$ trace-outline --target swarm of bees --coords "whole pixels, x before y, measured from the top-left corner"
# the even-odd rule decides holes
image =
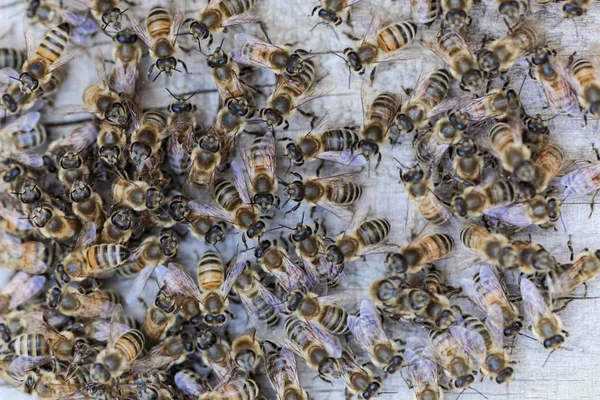
[[[10,386],[40,398],[139,399],[310,399],[298,372],[298,358],[322,381],[342,384],[347,398],[370,399],[385,394],[392,375],[402,376],[417,400],[442,400],[447,392],[477,391],[477,375],[507,385],[520,371],[512,350],[522,335],[537,341],[550,354],[567,344],[568,334],[559,315],[573,299],[573,293],[600,275],[600,250],[586,249],[575,255],[569,238],[570,262],[520,233],[560,228],[563,201],[600,191],[600,153],[597,161],[570,160],[552,135],[551,118],[528,114],[519,89],[505,75],[521,63],[544,95],[552,115],[581,116],[586,124],[600,118],[600,67],[595,59],[575,54],[560,56],[538,16],[552,8],[552,2],[500,1],[491,10],[506,22],[506,35],[472,46],[473,11],[488,5],[465,0],[410,0],[410,18],[390,21],[387,7],[354,0],[315,0],[306,18],[360,43],[339,50],[320,53],[268,37],[267,11],[263,0],[212,0],[193,13],[180,1],[144,5],[116,0],[77,0],[74,5],[52,0],[24,0],[26,49],[0,48],[0,103],[4,116],[0,132],[0,265],[15,273],[0,290],[0,378]],[[392,242],[396,223],[371,213],[368,182],[382,164],[398,165],[400,179],[390,182],[406,192],[405,243]],[[333,92],[321,60],[329,56],[361,84],[362,124],[344,123],[344,104],[311,114],[305,106]],[[192,94],[166,89],[161,107],[145,107],[141,89],[155,81],[199,80],[200,73],[187,65],[204,71],[220,102],[212,124],[203,125]],[[421,73],[415,87],[403,93],[376,89],[377,67],[401,70],[402,62],[419,59],[436,66]],[[65,76],[74,74],[70,61],[88,57],[96,80],[83,90],[80,105],[54,107]],[[378,259],[381,274],[360,293],[346,286],[366,257]],[[61,136],[44,124],[48,117],[85,113],[88,117]],[[356,38],[350,15],[356,8],[367,8],[372,18],[365,33]],[[567,0],[561,8],[565,18],[582,18],[592,1]],[[252,80],[253,73],[275,74],[275,85],[259,87]],[[92,49],[98,35],[112,37],[112,53]],[[387,157],[396,145],[409,149],[413,159]],[[449,263],[473,271],[449,280]],[[290,129],[305,118],[311,129]],[[321,175],[324,164],[342,172]],[[330,221],[344,230],[331,234]],[[140,68],[145,58],[151,60],[147,72]],[[236,250],[232,257],[225,256],[223,247]]]

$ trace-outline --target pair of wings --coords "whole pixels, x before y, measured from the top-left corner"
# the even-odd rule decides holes
[[[360,307],[360,313],[358,317],[357,316],[349,315],[347,324],[350,331],[359,345],[367,352],[371,352],[374,344],[379,343],[389,343],[389,339],[383,328],[381,317],[373,302],[369,300],[362,300]]]
[[[19,306],[35,297],[43,288],[46,282],[46,277],[42,275],[37,275],[33,276],[21,271],[16,273],[6,285],[0,290],[0,294],[10,296],[9,309],[13,310]]]
[[[479,284],[475,283],[473,279],[463,279],[461,282],[463,293],[467,295],[471,301],[477,305],[483,312],[487,313],[493,306],[488,300],[488,295],[496,298],[498,303],[502,304],[503,307],[507,309],[517,310],[515,306],[508,300],[503,286],[495,270],[491,267],[484,263],[482,263],[479,272]]]

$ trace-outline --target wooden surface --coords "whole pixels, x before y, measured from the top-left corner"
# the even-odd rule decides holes
[[[600,289],[593,281],[587,298],[575,300],[561,315],[570,335],[564,348],[554,353],[543,367],[548,354],[539,343],[520,336],[511,355],[518,362],[515,380],[503,387],[487,381],[475,385],[489,399],[599,399],[600,395],[597,373],[600,363],[600,316],[598,312]],[[267,12],[266,23],[270,37],[276,43],[294,43],[318,55],[319,74],[338,86],[332,94],[304,107],[320,116],[330,107],[340,107],[344,110],[343,125],[361,124],[360,81],[354,74],[350,90],[347,84],[348,72],[342,60],[327,51],[340,51],[353,44],[341,32],[351,29],[344,24],[337,28],[339,41],[330,29],[320,26],[310,32],[317,20],[308,16],[317,2],[300,0],[259,0]],[[392,156],[409,165],[414,162],[409,137],[403,137],[399,146],[384,146],[382,163],[378,170],[364,173],[364,198],[370,202],[372,216],[388,218],[392,225],[391,241],[401,244],[405,242],[404,227],[407,200],[404,188],[399,182],[397,165]],[[192,100],[199,108],[198,117],[207,126],[211,124],[217,109],[218,95],[203,57],[196,52],[182,55],[192,74],[177,74],[168,80],[164,75],[155,82],[143,82],[137,92],[142,96],[145,108],[166,108],[168,99],[165,86],[175,93],[199,92]],[[517,239],[531,233],[534,240],[547,248],[561,262],[568,262],[567,239],[572,234],[575,250],[598,247],[600,231],[600,211],[589,217],[589,197],[566,201],[562,208],[562,221],[555,230],[544,231],[534,226],[518,234]],[[590,13],[576,22],[563,20],[560,10],[563,4],[551,4],[543,10],[532,0],[535,18],[542,23],[552,46],[563,59],[575,51],[580,55],[597,54],[598,32],[600,25],[600,5],[593,4]],[[575,159],[593,159],[591,144],[598,144],[598,121],[592,121],[584,128],[582,118],[557,117],[550,122],[552,139],[564,147],[568,155]],[[421,59],[379,66],[374,86],[375,91],[392,90],[406,98],[402,89],[413,87],[420,72],[442,67],[442,62],[430,53],[424,51]],[[55,104],[57,108],[80,103],[84,89],[96,80],[91,53],[69,64],[69,75]],[[484,35],[499,37],[506,34],[507,28],[498,16],[494,0],[484,0],[473,7],[473,22],[467,39],[474,50],[478,48]],[[383,256],[371,256],[365,262],[357,261],[346,266],[347,285],[337,290],[364,291],[371,281],[384,273]],[[457,238],[461,223],[457,221],[444,229],[456,237],[458,250],[454,257],[439,265],[453,283],[476,273],[470,266],[473,257],[464,250]],[[316,399],[344,399],[343,384],[339,382],[329,385],[321,381],[299,361],[304,388]],[[527,113],[550,116],[540,84],[527,78],[524,83],[521,95]],[[1,10],[0,22],[15,24],[12,33],[0,41],[0,45],[22,45],[22,3]],[[377,4],[364,0],[353,7],[354,36],[363,36]],[[90,118],[86,115],[59,116],[46,109],[45,120],[52,135],[56,137],[77,125],[65,125],[66,121],[82,121]],[[409,399],[412,394],[399,374],[385,379],[384,390],[391,393],[381,395],[380,399]],[[194,268],[198,255],[208,249],[203,243],[187,241],[179,253],[190,270]],[[409,19],[409,1],[383,2],[389,10],[390,20]],[[294,137],[309,129],[309,119],[298,115],[290,120],[291,128],[286,134],[278,130],[278,135]],[[391,337],[424,336],[425,331],[394,323],[387,325]],[[227,34],[214,37],[217,44],[225,37],[224,49],[233,49],[233,34],[242,31],[260,34],[257,26],[233,27]],[[257,71],[254,75],[259,86],[267,95],[272,89],[274,78],[269,71]],[[513,86],[519,87],[527,70],[527,63],[521,59],[510,73]],[[111,57],[111,40],[100,33],[95,40],[107,59]],[[329,214],[325,223],[331,235],[343,229],[343,225]],[[242,331],[248,326],[242,311],[233,323],[235,331]],[[438,25],[437,21],[434,28],[420,29],[419,38],[434,38]],[[301,217],[303,208],[285,219],[285,225],[293,226]],[[480,394],[469,389],[460,396],[463,400],[480,398]],[[223,251],[228,256],[235,250],[237,238],[232,238]],[[145,5],[135,8],[135,15],[144,15],[144,9],[156,2],[142,1]],[[15,398],[13,390],[0,389],[0,398]],[[144,309],[131,304],[127,310],[140,317]],[[206,4],[189,2],[187,10],[198,10]],[[310,175],[317,166],[308,164],[300,172]],[[326,166],[323,176],[339,171],[336,167]],[[278,172],[284,174],[288,163],[280,162]],[[513,276],[508,279],[514,294],[516,290]],[[460,297],[457,302],[469,310],[469,305]],[[447,393],[447,399],[456,399],[459,393]],[[145,57],[141,71],[146,71],[149,59]],[[151,287],[146,297],[152,298],[156,288]],[[502,81],[496,81],[492,87],[502,87]],[[264,105],[265,97],[259,99]]]

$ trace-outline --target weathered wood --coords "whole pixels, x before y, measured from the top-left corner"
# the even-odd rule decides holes
[[[599,317],[596,311],[599,304],[598,284],[593,282],[587,298],[575,300],[561,315],[570,335],[563,350],[555,352],[544,366],[548,354],[540,344],[520,336],[512,354],[517,363],[515,380],[505,387],[486,381],[475,386],[489,399],[596,399],[600,397],[600,387],[597,383],[597,372],[600,367],[598,340]],[[360,124],[362,120],[360,93],[362,85],[368,86],[368,72],[361,81],[355,74],[352,78],[352,88],[348,89],[348,70],[341,59],[327,52],[340,51],[354,44],[341,33],[350,30],[356,37],[363,35],[378,4],[364,0],[352,8],[353,30],[344,24],[337,28],[339,41],[330,29],[320,25],[311,31],[318,19],[308,17],[317,0],[259,0],[266,12],[269,37],[276,43],[298,42],[298,46],[312,51],[316,55],[320,75],[338,87],[332,94],[302,107],[320,116],[331,107],[343,109],[342,125]],[[407,200],[403,185],[399,182],[397,165],[392,156],[407,164],[414,163],[409,137],[400,137],[400,145],[383,147],[383,162],[377,171],[364,172],[364,196],[371,206],[372,215],[388,218],[392,226],[391,241],[405,243],[404,228]],[[204,57],[194,50],[182,56],[192,74],[175,74],[170,80],[163,76],[155,82],[144,82],[139,89],[144,108],[167,108],[166,86],[175,93],[199,92],[193,99],[199,110],[199,117],[205,126],[211,125],[218,106],[218,96]],[[563,61],[576,50],[579,56],[598,54],[598,29],[600,25],[600,7],[594,3],[588,15],[576,21],[565,21],[561,14],[562,4],[553,3],[544,8],[531,1],[535,18],[544,26],[550,46],[557,49]],[[600,211],[589,217],[589,197],[566,201],[562,208],[562,221],[555,230],[543,231],[536,227],[520,232],[516,237],[524,237],[528,234],[554,254],[559,261],[566,262],[569,256],[566,245],[568,235],[572,235],[576,252],[585,247],[597,248],[600,235]],[[597,143],[599,121],[592,121],[584,127],[582,118],[557,117],[551,121],[551,138],[564,147],[568,155],[576,160],[595,159],[590,144]],[[442,61],[424,49],[420,59],[379,66],[373,91],[394,91],[406,98],[402,89],[414,86],[419,74],[443,66]],[[93,51],[69,64],[69,75],[55,103],[56,109],[81,102],[84,89],[97,80],[93,66]],[[498,14],[494,0],[475,3],[468,39],[473,49],[478,49],[484,36],[502,37],[508,31]],[[521,59],[508,75],[514,87],[519,88],[525,78],[521,94],[527,113],[551,116],[540,84],[527,77],[528,64]],[[335,290],[356,290],[363,298],[370,282],[384,273],[383,256],[371,256],[366,262],[357,261],[346,266],[347,285]],[[457,241],[461,223],[456,221],[442,230],[452,233],[458,243],[456,255],[440,265],[452,284],[475,273],[468,262],[474,259]],[[299,361],[303,385],[314,399],[345,399],[341,381],[331,386],[321,381]],[[1,40],[0,45],[23,46],[21,14],[17,14],[24,6],[24,2],[1,10],[0,22],[15,24],[12,33]],[[44,118],[53,137],[60,135],[89,117],[83,114],[62,116],[47,108]],[[401,377],[397,375],[385,379],[383,399],[409,399],[412,395]],[[192,239],[190,234],[179,255],[191,271],[195,267],[198,256],[208,248]],[[410,14],[408,1],[384,1],[392,20],[408,19]],[[225,37],[224,49],[233,49],[233,33],[244,31],[262,36],[257,26],[232,27],[227,34],[215,36],[215,44]],[[276,135],[293,137],[309,129],[309,119],[298,115],[290,121],[292,126],[288,132],[278,131]],[[410,335],[425,336],[425,331],[391,323],[388,327],[390,336],[404,338]],[[257,71],[255,83],[268,95],[274,85],[274,76],[267,71]],[[98,34],[96,41],[106,58],[110,58],[112,44],[108,36]],[[326,215],[326,226],[331,234],[345,228],[334,216]],[[247,325],[243,310],[236,308],[238,319],[231,321],[235,331],[243,331]],[[419,27],[421,40],[434,39],[438,22],[431,28]],[[231,237],[222,251],[227,258],[234,252],[239,239]],[[17,391],[1,388],[0,397],[14,399],[23,398]],[[285,224],[291,226],[300,220],[304,208],[285,218]],[[153,0],[132,9],[140,18]],[[461,399],[478,399],[480,394],[470,390],[461,394]],[[127,309],[139,318],[144,311],[133,304]],[[516,274],[510,274],[511,290],[516,293]],[[140,69],[143,77],[150,61],[146,56]],[[301,169],[304,174],[311,174],[317,166],[309,165]],[[288,163],[280,158],[279,173],[284,174]],[[323,175],[340,171],[337,167],[326,166]],[[189,2],[188,9],[200,9],[205,4]],[[157,289],[150,284],[146,295],[149,300]],[[498,78],[492,87],[501,87],[504,83]],[[469,305],[460,297],[457,302],[468,309]],[[456,399],[459,393],[449,393],[446,398]],[[454,87],[454,94],[465,96]],[[117,285],[124,289],[130,282]],[[277,238],[280,232],[273,232],[273,238]],[[316,216],[325,216],[321,210]]]

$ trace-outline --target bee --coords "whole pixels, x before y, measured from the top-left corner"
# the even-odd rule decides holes
[[[560,208],[558,200],[553,197],[549,198],[537,195],[523,203],[519,203],[507,206],[496,207],[486,212],[486,216],[494,218],[507,225],[522,229],[534,224],[539,226],[544,229],[548,229],[553,227],[560,216]]]
[[[117,270],[117,275],[123,277],[130,277],[147,268],[151,271],[154,266],[164,264],[170,259],[176,256],[178,248],[179,242],[173,235],[172,232],[163,232],[159,237],[155,236],[149,236],[139,245],[137,249],[132,252],[127,263],[121,268]],[[131,292],[135,292],[134,288]]]
[[[543,278],[543,286],[547,291],[550,297],[554,299],[570,295],[581,285],[585,285],[596,278],[600,272],[600,251],[596,250],[595,252],[585,251],[581,252],[574,261],[571,256],[572,263],[561,265],[554,269],[549,271],[547,275]]]
[[[207,130],[206,135],[211,135],[224,138],[225,140],[223,144],[222,156],[225,160],[228,150],[232,144],[231,139],[235,138],[245,127],[248,119],[254,116],[254,108],[250,103],[246,97],[239,97],[235,98],[228,98],[225,102],[224,107],[220,108],[214,122]]]
[[[563,6],[562,11],[563,9],[563,14],[565,18],[576,18],[585,15],[592,4],[592,0],[568,0]]]
[[[62,314],[69,316],[78,317],[86,319],[109,319],[119,299],[115,292],[101,290],[86,294],[79,289],[69,285],[65,288],[60,288],[56,286],[49,289],[46,299],[46,303],[50,309],[56,309]]]
[[[275,141],[273,135],[268,131],[264,136],[258,137],[248,146],[241,145],[239,150],[241,154],[243,163],[249,179],[249,191],[252,195],[252,204],[258,206],[264,214],[274,205],[279,207],[279,198],[273,194],[277,191],[276,164]],[[236,180],[239,177],[235,176]]]
[[[240,399],[245,400],[256,400],[259,396],[259,387],[255,381],[246,377],[241,371],[234,369],[228,372],[228,374],[221,378],[220,382],[209,392],[205,393],[198,398],[201,400],[236,400]]]
[[[108,244],[122,245],[127,243],[130,239],[139,225],[138,216],[130,207],[124,207],[112,208],[111,206],[110,215],[104,223],[100,240],[101,243]]]
[[[553,143],[545,143],[539,150],[533,160],[535,168],[535,177],[528,182],[522,181],[518,183],[519,191],[523,194],[525,198],[529,199],[534,197],[536,193],[540,193],[544,191],[548,188],[550,182],[564,170],[570,163],[561,147]]]
[[[125,166],[124,150],[127,143],[127,136],[125,130],[121,127],[112,125],[106,121],[102,121],[100,125],[99,133],[97,137],[96,142],[98,149],[98,156],[102,163],[111,168],[117,168],[123,170]]]
[[[213,213],[219,214],[215,209],[211,209],[209,213],[205,212],[204,207],[193,202],[189,203],[180,195],[176,195],[171,198],[168,209],[171,216],[176,222],[183,223],[188,223],[191,231],[194,236],[205,241],[210,244],[214,245],[224,239],[225,235],[225,223],[210,215]],[[201,208],[202,213],[196,213],[191,207]]]
[[[334,376],[337,370],[337,363],[336,359],[342,355],[342,350],[338,341],[324,331],[317,325],[311,325],[293,316],[286,318],[284,329],[286,337],[283,342],[284,346],[292,351],[306,361],[307,365],[312,369],[317,370],[321,379],[329,383]]]
[[[287,310],[296,314],[301,319],[307,321],[311,325],[317,323],[324,329],[333,334],[339,335],[343,335],[349,332],[347,321],[348,319],[348,314],[346,310],[338,305],[343,298],[343,294],[324,296],[320,296],[311,292],[306,293],[301,290],[293,290],[286,295],[285,303]]]
[[[211,330],[207,330],[200,332],[197,338],[197,346],[200,350],[202,359],[205,364],[214,371],[219,379],[227,375],[229,371],[233,368],[232,348],[229,342],[221,338]]]
[[[161,189],[158,185],[151,185],[143,181],[131,181],[120,178],[117,178],[113,184],[112,190],[113,198],[116,203],[122,204],[126,207],[130,208],[135,211],[153,210],[159,207],[164,201],[164,196]]]
[[[81,224],[77,218],[68,216],[63,212],[49,203],[43,202],[36,205],[32,208],[29,217],[31,221],[41,235],[46,238],[55,240],[60,243],[67,243],[75,241],[78,233],[81,228]]]
[[[441,233],[432,233],[434,234],[418,237],[409,243],[403,246],[396,252],[388,254],[386,258],[386,264],[388,272],[393,275],[408,274],[419,273],[426,265],[448,257],[454,247],[454,240],[451,236]]]
[[[173,363],[177,364],[181,362],[190,354],[194,352],[195,342],[195,337],[188,332],[184,331],[177,335],[169,337],[154,347],[144,356],[133,361],[131,368],[131,374],[134,375],[151,371],[158,369]]]
[[[130,256],[130,251],[124,246],[105,243],[93,244],[96,239],[96,229],[94,223],[87,223],[80,232],[73,250],[63,261],[56,266],[56,271],[61,281],[68,283],[71,281],[81,281],[87,278],[105,278],[113,275],[116,270],[124,265]]]
[[[533,164],[530,159],[531,155],[529,149],[523,145],[520,135],[520,129],[503,122],[498,122],[491,127],[489,133],[489,139],[492,150],[496,155],[503,169],[515,175],[518,179],[528,181],[535,173]]]
[[[80,180],[75,180],[71,186],[69,197],[72,202],[73,213],[79,218],[84,225],[87,223],[93,223],[98,230],[103,225],[106,218],[103,208],[103,202],[98,193],[93,191],[90,185]]]
[[[402,61],[416,58],[415,53],[406,49],[412,43],[417,33],[417,25],[411,21],[402,21],[386,26],[384,20],[386,16],[385,10],[381,9],[376,12],[371,21],[367,32],[362,40],[348,36],[352,39],[361,41],[357,48],[348,47],[343,51],[349,71],[353,71],[362,76],[365,72],[367,67],[372,66],[374,67],[371,73],[371,81],[373,81],[376,67],[379,63]]]
[[[499,307],[503,315],[503,333],[506,338],[514,337],[520,332],[523,327],[522,319],[516,306],[507,299],[507,289],[503,277],[498,275],[498,271],[493,267],[482,264],[478,273],[471,279],[462,279],[462,286],[463,292],[467,295],[472,302],[476,305],[487,315],[492,307]]]
[[[138,75],[138,68],[142,55],[142,49],[137,35],[131,29],[124,29],[117,32],[113,38],[115,44],[113,48],[113,59],[115,63],[112,71],[108,79],[110,88],[117,93],[123,93],[128,96],[133,96],[135,89],[135,85]]]
[[[344,381],[347,391],[361,397],[361,398],[366,399],[377,397],[382,393],[381,386],[381,379],[375,376],[372,370],[367,366],[358,366],[353,360],[353,356],[346,351],[344,351],[341,358],[337,359],[337,368],[335,373]]]
[[[11,235],[2,228],[0,231],[0,261],[4,267],[10,269],[34,275],[42,274],[46,271],[51,260],[51,250],[46,248],[45,244],[35,241],[27,241],[23,242],[18,238]]]
[[[191,155],[190,166],[187,170],[188,171],[187,181],[201,187],[209,187],[214,184],[215,176],[222,159],[221,156],[222,142],[218,137],[208,134],[199,139],[197,147],[192,151]]]
[[[111,319],[111,329],[106,348],[97,355],[95,362],[90,368],[90,378],[94,381],[100,383],[106,383],[113,379],[118,378],[130,369],[132,364],[141,354],[145,344],[144,337],[142,333],[136,330],[130,330],[125,333],[121,334],[120,329],[114,329],[112,325],[117,324],[121,317],[122,311],[122,307],[119,305],[114,308]]]
[[[278,76],[276,86],[273,92],[267,100],[267,107],[257,111],[261,118],[264,119],[267,126],[272,129],[284,125],[283,130],[287,130],[289,126],[288,120],[302,105],[328,94],[334,89],[332,86],[315,84],[315,66],[309,59],[303,62],[303,68],[297,79],[292,79],[288,78],[284,75]]]
[[[67,190],[70,190],[75,181],[86,181],[88,176],[90,176],[90,169],[81,156],[80,152],[76,152],[69,150],[59,159],[58,166],[58,175],[60,182],[64,185]]]
[[[434,111],[437,107],[445,98],[448,92],[452,78],[451,74],[446,69],[438,69],[424,79],[419,78],[415,89],[411,94],[409,100],[402,105],[395,119],[395,125],[404,133],[409,134],[428,125],[430,116],[434,115]]]
[[[184,369],[177,372],[173,377],[175,385],[181,392],[188,396],[196,398],[211,390],[209,382],[193,371],[188,369]]]
[[[73,396],[84,390],[87,380],[87,375],[82,372],[77,372],[68,378],[68,379],[62,376],[49,371],[41,370],[35,382],[34,392],[39,398],[48,399],[63,398]]]
[[[577,95],[580,104],[586,112],[585,118],[589,112],[595,118],[600,118],[600,80],[597,78],[596,67],[591,59],[585,58],[578,58],[571,63],[569,71],[569,83]]]
[[[406,188],[410,202],[418,203],[418,210],[422,217],[429,222],[435,225],[443,225],[450,221],[453,216],[452,211],[438,198],[434,192],[433,181],[430,179],[431,175],[431,169],[427,174],[417,165],[405,171],[400,170],[400,178]]]
[[[18,115],[33,108],[41,107],[46,103],[51,104],[55,96],[66,75],[64,68],[54,71],[50,76],[49,81],[41,86],[41,91],[22,93],[21,86],[18,82],[10,85],[4,90],[0,98],[0,105],[4,108],[6,113],[10,115]]]
[[[461,31],[470,26],[472,19],[468,14],[472,7],[472,0],[440,0],[440,7],[443,15],[442,20],[442,28],[448,28]]]
[[[247,98],[250,103],[252,103],[252,98],[244,82],[239,78],[240,74],[240,69],[238,64],[234,62],[226,52],[222,50],[222,43],[213,54],[208,56],[207,61],[208,65],[211,69],[212,76],[222,101],[226,101],[228,98],[243,97]]]
[[[167,312],[162,308],[153,303],[147,310],[144,319],[140,328],[146,340],[146,344],[151,345],[158,343],[165,338],[168,331],[176,322],[176,316],[173,309],[171,312]]]
[[[547,135],[549,134],[549,129],[547,121],[541,118],[541,115],[537,114],[534,117],[523,113],[522,119],[524,128],[522,134],[523,143],[528,147],[534,156],[538,153],[540,148],[546,144]]]
[[[0,153],[9,153],[15,151],[27,151],[35,149],[45,144],[47,137],[47,133],[45,127],[39,122],[41,113],[33,111],[25,114],[13,121],[5,125],[0,131]]]
[[[513,241],[512,245],[517,251],[519,258],[517,265],[521,273],[528,275],[532,275],[540,273],[545,274],[555,269],[558,263],[554,257],[544,248],[540,244],[523,241]]]
[[[150,51],[151,56],[154,62],[150,67],[148,73],[149,77],[155,67],[160,71],[153,80],[154,81],[164,72],[168,77],[172,76],[173,71],[178,71],[177,66],[179,62],[188,73],[187,66],[183,61],[175,58],[178,48],[176,40],[176,36],[183,21],[184,13],[183,9],[177,9],[172,13],[164,7],[160,6],[153,6],[147,15],[145,27],[140,26],[137,21],[126,16],[126,20],[130,29],[146,44]]]
[[[412,146],[418,161],[432,165],[439,165],[450,146],[459,143],[463,137],[463,135],[469,126],[468,118],[464,114],[452,112],[449,115],[441,118],[436,122],[432,130],[428,130],[418,133],[414,136]]]
[[[264,358],[261,342],[255,338],[256,330],[252,330],[238,337],[232,342],[231,349],[231,357],[236,366],[247,372],[251,372],[257,369],[260,363]]]
[[[267,376],[277,395],[278,400],[284,400],[292,398],[299,400],[308,400],[308,395],[301,385],[297,369],[297,365],[295,357],[293,353],[287,349],[275,346],[270,342],[272,350],[264,349],[266,370]]]
[[[318,9],[317,16],[322,20],[321,24],[331,24],[337,26],[341,24],[344,20],[339,15],[342,11],[356,3],[361,0],[321,0],[321,4],[316,6],[312,11],[311,16],[313,16]],[[347,15],[348,25],[350,22],[350,10],[348,10],[348,17]]]
[[[409,386],[414,390],[415,400],[443,400],[444,396],[438,381],[441,372],[436,362],[435,354],[429,348],[429,346],[420,345],[412,349],[408,347],[405,351],[405,362],[408,367],[408,374]]]
[[[362,188],[357,181],[359,175],[355,173],[350,173],[338,175],[326,178],[311,178],[303,179],[300,174],[293,172],[293,175],[298,179],[286,184],[284,190],[284,194],[297,203],[293,208],[286,212],[286,214],[297,210],[303,202],[307,203],[313,207],[320,206],[337,216],[341,219],[347,221],[351,219],[352,213],[345,207],[357,202],[362,197]]]
[[[400,103],[400,99],[394,94],[388,92],[384,92],[376,96],[366,112],[365,121],[359,132],[359,140],[356,146],[360,154],[368,160],[372,156],[378,155],[376,169],[379,164],[382,156],[378,148],[387,138],[392,125]],[[361,101],[365,104],[364,93],[361,97]]]
[[[385,219],[378,219],[366,220],[369,210],[367,206],[359,206],[355,212],[345,232],[338,237],[335,242],[327,246],[326,252],[330,260],[338,264],[345,261],[349,262],[368,254],[387,253],[395,250],[397,246],[386,242],[384,242],[389,234],[391,227],[389,222]]]
[[[9,68],[16,71],[21,70],[24,63],[27,59],[27,55],[25,50],[21,50],[13,48],[0,48],[0,69]]]
[[[78,0],[89,8],[94,18],[103,24],[102,29],[105,30],[110,26],[118,32],[121,28],[123,14],[128,10],[122,10],[118,7],[121,0]]]
[[[276,241],[272,242],[268,240],[261,240],[253,253],[258,261],[259,260],[261,268],[267,273],[273,276],[277,281],[281,287],[290,292],[298,288],[304,284],[308,285],[308,278],[302,270],[302,269],[292,262],[287,253],[282,247],[278,246]]]
[[[46,282],[46,278],[42,275],[32,276],[24,272],[20,271],[13,276],[0,291],[0,315],[4,315],[14,310],[21,305],[31,300],[37,296],[43,288]]]
[[[159,157],[158,154],[161,150],[162,141],[165,137],[165,129],[167,126],[167,120],[163,114],[156,110],[149,110],[144,113],[140,121],[140,123],[132,134],[130,139],[129,154],[130,161],[139,169],[150,160]]]
[[[304,165],[305,162],[311,162],[317,159],[331,161],[348,166],[362,166],[366,160],[361,156],[357,154],[353,151],[360,139],[355,128],[348,127],[336,128],[340,117],[338,112],[329,112],[324,115],[308,133],[301,136],[295,141],[289,138],[281,138],[289,142],[285,145],[285,156],[290,160],[290,164],[298,166]]]
[[[577,115],[579,111],[579,104],[575,93],[568,82],[567,71],[556,57],[556,51],[552,50],[546,47],[535,50],[530,60],[533,70],[533,74],[537,80],[541,83],[550,106],[555,113],[566,115]]]
[[[526,14],[529,10],[529,2],[522,0],[497,0],[498,6],[498,10],[499,14],[504,16],[508,21],[517,21]]]
[[[27,51],[27,60],[23,65],[19,78],[20,88],[25,94],[32,93],[39,93],[43,86],[50,82],[52,73],[60,67],[82,54],[82,49],[78,48],[68,51],[64,51],[67,45],[71,36],[71,28],[67,22],[58,25],[47,32],[38,47],[34,49],[35,34],[32,28],[28,28],[25,32],[26,45]]]
[[[503,179],[496,179],[492,180],[488,179],[489,182],[485,181],[475,186],[468,187],[460,194],[455,196],[452,201],[452,205],[455,212],[462,218],[475,217],[485,214],[495,207],[503,206],[512,203],[515,199],[515,188],[511,183]]]
[[[553,351],[560,349],[568,336],[568,332],[564,330],[562,322],[559,316],[554,312],[550,308],[536,286],[523,276],[520,280],[520,289],[524,307],[524,311],[528,319],[532,322],[534,335],[540,343],[542,343],[545,349]]]
[[[427,47],[445,62],[449,65],[452,76],[459,81],[459,87],[463,90],[473,92],[478,91],[483,84],[483,74],[478,66],[476,57],[469,49],[464,39],[458,30],[447,28],[443,28],[437,34],[437,43],[426,43]]]
[[[225,268],[221,259],[215,252],[208,252],[203,255],[199,262],[197,273],[197,277],[199,288],[201,295],[199,299],[204,317],[204,322],[210,326],[221,326],[226,324],[228,311],[229,303],[227,297],[234,284],[244,269],[246,261],[244,256],[238,256],[230,265],[229,269],[225,273]]]
[[[393,374],[397,372],[402,368],[404,360],[403,351],[400,346],[401,341],[397,339],[392,341],[388,337],[383,328],[381,317],[374,304],[368,300],[362,300],[360,307],[360,312],[358,317],[351,315],[348,318],[348,327],[357,343],[368,353],[371,361],[375,366],[382,369],[386,373]]]
[[[470,224],[463,229],[460,234],[460,238],[463,244],[471,251],[475,253],[485,261],[495,265],[499,265],[505,268],[509,268],[516,267],[520,257],[517,248],[510,242],[506,236],[499,234],[494,234],[490,233],[483,227],[474,224]]]
[[[257,273],[249,268],[245,268],[234,283],[234,290],[238,295],[246,311],[249,320],[254,327],[262,332],[267,328],[276,325],[279,321],[279,313],[283,307],[282,302],[269,291],[261,282]]]
[[[482,173],[484,165],[484,158],[477,144],[470,138],[464,138],[456,147],[455,152],[455,156],[453,160],[453,165],[456,178],[469,183],[479,183]]]
[[[440,13],[440,0],[411,0],[410,4],[411,8],[411,19],[418,24],[422,24],[427,26],[431,26],[439,15]]]
[[[478,55],[478,61],[479,67],[485,74],[494,74],[510,69],[519,58],[543,46],[544,38],[540,31],[538,21],[525,21],[512,28],[509,33],[505,38],[496,40],[489,45],[487,50],[481,51]]]
[[[600,164],[595,164],[593,165],[579,168],[563,176],[560,181],[561,185],[565,187],[564,194],[565,198],[578,197],[582,196],[600,189]]]
[[[503,315],[499,306],[495,305],[488,309],[488,315],[484,323],[476,318],[469,315],[463,315],[464,322],[464,326],[453,326],[449,328],[452,335],[458,342],[464,351],[468,353],[479,365],[483,374],[492,378],[499,384],[505,384],[511,381],[514,377],[514,370],[510,365],[510,359],[503,347],[504,336],[503,332],[504,328]]]

